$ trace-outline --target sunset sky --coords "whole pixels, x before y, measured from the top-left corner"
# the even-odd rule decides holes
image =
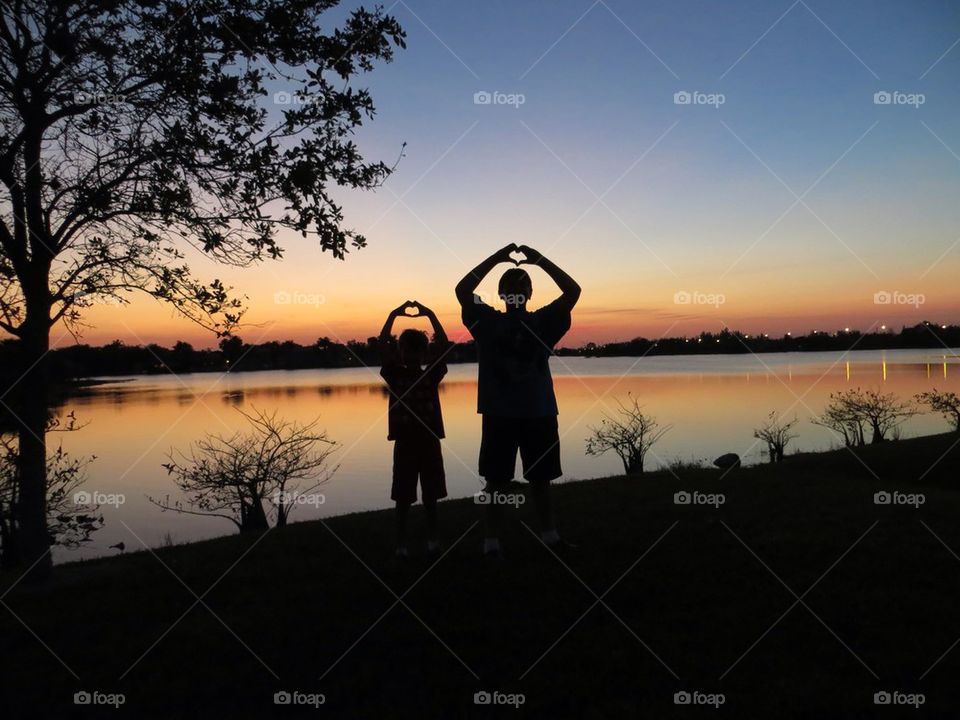
[[[248,326],[239,333],[246,342],[365,338],[378,332],[386,311],[409,298],[433,306],[453,337],[464,337],[452,288],[468,269],[506,242],[533,245],[571,273],[584,289],[566,345],[734,328],[775,333],[960,319],[960,6],[952,2],[765,0],[739,3],[735,12],[712,0],[660,0],[635,4],[624,0],[460,3],[412,0],[385,4],[408,32],[408,48],[364,78],[378,106],[378,115],[357,138],[368,157],[393,162],[406,141],[405,155],[384,187],[373,193],[341,193],[347,225],[368,236],[369,246],[340,262],[293,235],[284,239],[286,259],[242,271],[191,258],[199,277],[219,277],[249,298]],[[82,341],[211,345],[216,339],[150,298],[132,296],[129,306],[91,308]],[[553,298],[556,290],[545,276],[534,271],[534,307]],[[522,95],[523,104],[475,104],[478,92]],[[74,341],[57,327],[51,339],[61,345]],[[676,104],[678,91],[707,103]],[[875,304],[875,293],[896,293],[889,304]],[[498,272],[482,288],[492,294]]]

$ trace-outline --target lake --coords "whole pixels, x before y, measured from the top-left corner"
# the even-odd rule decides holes
[[[73,411],[85,426],[77,432],[49,436],[74,454],[95,456],[84,491],[123,496],[123,504],[102,507],[106,525],[88,546],[78,550],[55,550],[56,562],[114,553],[108,546],[123,541],[128,549],[201,539],[236,532],[229,521],[163,512],[147,500],[147,496],[177,498],[177,488],[162,467],[171,449],[184,450],[207,432],[229,435],[247,423],[238,410],[276,410],[279,416],[304,422],[316,418],[340,446],[334,457],[340,468],[322,489],[324,504],[295,508],[291,521],[391,506],[389,495],[392,448],[387,439],[387,400],[377,367],[113,378],[68,401],[63,412]],[[960,392],[960,356],[954,350],[898,350],[812,353],[625,358],[551,358],[560,410],[559,422],[565,479],[591,478],[623,472],[616,456],[588,457],[583,452],[589,429],[631,392],[661,423],[673,426],[647,457],[650,470],[678,459],[711,461],[720,454],[736,451],[748,464],[766,461],[752,432],[772,409],[799,419],[789,451],[827,449],[838,445],[837,436],[809,420],[823,409],[831,392],[857,387],[895,392],[905,398],[932,387]],[[476,364],[452,365],[440,392],[447,433],[443,450],[451,499],[477,493],[482,483],[475,473],[481,421],[476,412]],[[901,429],[904,437],[947,431],[948,424],[937,414],[925,413],[909,419]]]

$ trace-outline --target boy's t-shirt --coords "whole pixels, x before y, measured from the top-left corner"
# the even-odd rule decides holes
[[[571,326],[571,307],[562,297],[532,313],[525,310],[501,312],[475,298],[471,305],[462,307],[462,320],[476,341],[478,358],[478,413],[501,416],[531,418],[554,416],[559,414],[548,361],[554,346]]]
[[[401,364],[395,341],[391,341],[382,351],[380,374],[386,382],[389,390],[388,423],[388,440],[414,439],[432,436],[445,438],[439,395],[439,384],[447,372],[447,365],[441,360],[428,362],[426,368],[408,366]]]

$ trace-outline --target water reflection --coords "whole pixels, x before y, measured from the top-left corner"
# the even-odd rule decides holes
[[[177,542],[230,533],[233,528],[216,520],[160,513],[144,496],[162,497],[176,490],[161,466],[172,449],[184,449],[207,432],[231,434],[244,425],[240,410],[265,409],[291,420],[308,421],[319,415],[322,427],[342,446],[336,457],[341,469],[325,487],[326,502],[322,507],[298,509],[292,521],[389,505],[390,447],[386,440],[386,391],[375,368],[143,377],[89,388],[68,400],[62,411],[75,411],[84,429],[58,437],[69,452],[97,456],[86,489],[126,495],[125,505],[105,509],[107,527],[95,536],[94,545],[68,558],[102,554],[113,543],[139,544],[122,523],[154,546],[169,532]],[[892,351],[875,353],[746,356],[704,356],[677,358],[555,358],[551,360],[561,413],[562,458],[567,478],[597,477],[620,471],[614,457],[587,458],[583,446],[591,425],[616,408],[616,400],[631,393],[640,398],[646,410],[673,427],[649,457],[652,468],[678,458],[710,460],[725,452],[737,452],[749,463],[763,460],[751,432],[771,410],[798,417],[796,449],[815,450],[838,444],[829,431],[808,421],[825,406],[830,393],[853,387],[882,388],[906,398],[933,387],[960,392],[955,356],[925,352]],[[444,453],[451,498],[471,494],[481,487],[475,471],[481,424],[476,411],[476,365],[456,365],[441,386],[445,427]],[[947,423],[937,415],[927,413],[911,418],[903,427],[903,436],[945,431]]]

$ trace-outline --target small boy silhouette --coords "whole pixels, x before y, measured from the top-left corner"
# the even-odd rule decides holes
[[[391,499],[396,502],[397,557],[403,559],[409,556],[406,535],[406,523],[410,505],[416,502],[418,478],[428,524],[428,553],[436,553],[440,547],[438,533],[437,501],[447,495],[440,439],[445,436],[439,397],[439,385],[448,370],[443,358],[449,343],[443,328],[433,311],[416,301],[407,301],[389,313],[380,335],[381,373],[389,389],[388,440],[394,441],[394,456]],[[413,329],[404,330],[396,342],[391,334],[396,317],[425,317],[430,320],[434,334],[436,355],[431,362],[429,341],[425,332]],[[413,314],[406,313],[408,308],[415,310]]]

